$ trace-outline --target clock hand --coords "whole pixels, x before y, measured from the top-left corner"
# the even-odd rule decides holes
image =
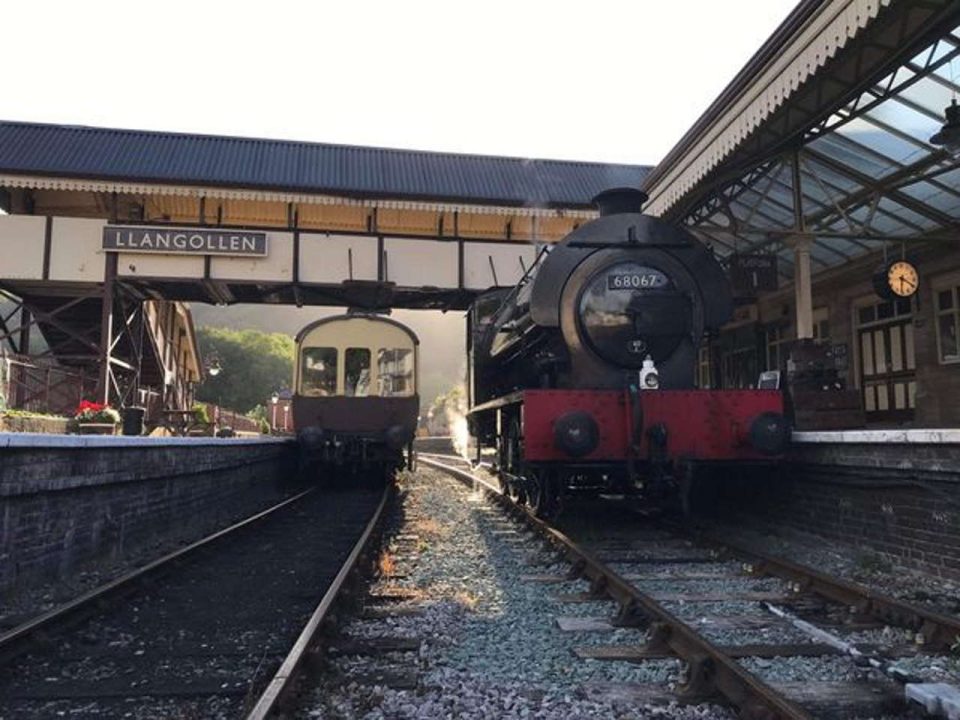
[[[917,287],[915,283],[914,283],[902,276],[901,279],[906,282],[907,285],[911,288]]]

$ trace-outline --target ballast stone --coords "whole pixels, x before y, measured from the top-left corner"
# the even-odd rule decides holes
[[[905,695],[908,700],[919,704],[924,707],[928,714],[935,714],[953,720],[960,720],[960,688],[946,683],[908,683],[905,688]]]

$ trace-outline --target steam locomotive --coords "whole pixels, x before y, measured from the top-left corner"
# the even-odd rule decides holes
[[[495,451],[497,473],[506,492],[542,517],[557,512],[563,499],[577,492],[641,494],[653,498],[687,498],[698,473],[706,468],[773,459],[785,449],[789,434],[778,390],[694,390],[699,345],[706,334],[715,332],[732,316],[733,300],[729,281],[715,257],[686,230],[640,212],[646,195],[635,189],[612,189],[595,198],[601,217],[582,225],[541,255],[516,287],[489,291],[478,297],[468,312],[468,423],[478,449]]]

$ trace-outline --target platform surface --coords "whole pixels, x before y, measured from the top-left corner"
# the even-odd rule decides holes
[[[23,433],[0,433],[0,448],[76,448],[95,447],[100,448],[142,446],[156,447],[161,446],[177,446],[283,444],[294,442],[293,437],[250,437],[228,438],[200,437],[163,437],[117,436]]]
[[[850,444],[960,444],[960,429],[879,429],[871,430],[815,431],[796,431],[792,433],[792,442],[808,444],[827,443]]]

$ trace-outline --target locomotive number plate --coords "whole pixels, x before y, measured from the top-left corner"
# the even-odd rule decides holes
[[[664,287],[668,284],[668,280],[663,273],[656,271],[650,271],[646,272],[626,273],[612,273],[607,276],[607,286],[608,290],[654,289]]]

